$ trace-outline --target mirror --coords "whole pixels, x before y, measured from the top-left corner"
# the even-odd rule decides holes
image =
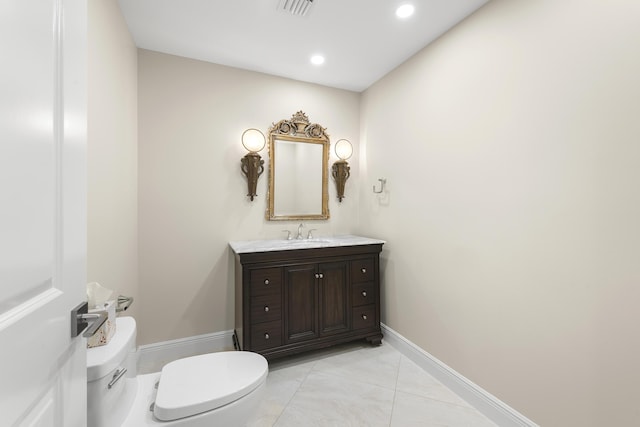
[[[323,127],[318,124],[311,124],[305,113],[299,111],[288,120],[282,120],[272,125],[269,131],[269,186],[267,220],[305,220],[329,218],[328,201],[328,178],[329,138]]]

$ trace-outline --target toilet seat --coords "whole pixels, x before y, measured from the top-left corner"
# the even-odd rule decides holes
[[[169,421],[187,417],[216,409],[237,400],[250,393],[263,383],[268,373],[268,363],[264,357],[256,353],[240,351],[228,351],[190,357],[174,361],[164,366],[162,370],[154,407],[154,416],[161,421]]]

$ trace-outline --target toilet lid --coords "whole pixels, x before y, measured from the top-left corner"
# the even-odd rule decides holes
[[[164,366],[162,370],[154,407],[154,414],[157,419],[167,421],[179,419],[215,409],[232,402],[248,394],[264,382],[268,373],[268,364],[265,358],[259,354],[245,351],[228,351],[190,357],[174,361]]]

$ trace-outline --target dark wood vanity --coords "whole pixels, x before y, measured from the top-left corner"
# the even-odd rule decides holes
[[[257,248],[240,250],[237,244],[231,244],[235,254],[235,324],[234,343],[237,349],[257,352],[270,359],[360,339],[365,339],[374,344],[380,344],[382,337],[380,326],[379,256],[384,241],[350,236],[345,238],[334,238],[319,247],[303,241],[298,250],[295,242],[290,245],[283,244],[282,250],[276,245],[268,250]],[[350,239],[358,243],[349,246]]]

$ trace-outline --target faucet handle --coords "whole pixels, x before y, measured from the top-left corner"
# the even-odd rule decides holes
[[[313,239],[313,237],[312,232],[318,230],[316,229],[310,229],[308,232],[307,239]]]
[[[291,232],[288,230],[282,230],[282,231],[287,233],[287,240],[292,240]]]

